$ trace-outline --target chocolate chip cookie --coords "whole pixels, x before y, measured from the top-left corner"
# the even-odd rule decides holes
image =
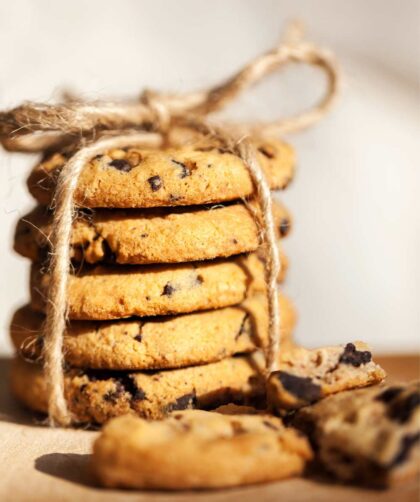
[[[293,422],[299,427],[309,433],[317,450],[318,459],[330,473],[347,482],[357,482],[385,486],[419,474],[420,460],[420,382],[406,384],[379,385],[363,389],[342,392],[329,397],[312,406],[308,406],[298,411]]]
[[[312,454],[308,441],[292,428],[286,428],[279,419],[268,415],[226,415],[198,410],[189,410],[173,413],[163,421],[149,422],[137,417],[127,416],[115,419],[105,426],[93,447],[92,466],[101,484],[107,487],[166,489],[219,488],[265,482],[292,477],[301,473]]]
[[[172,411],[190,408],[212,408],[231,402],[245,403],[260,399],[264,393],[264,379],[261,372],[263,361],[259,353],[246,356],[238,356],[224,359],[220,361],[204,365],[152,372],[132,372],[97,370],[68,369],[65,373],[65,393],[69,408],[75,419],[82,423],[103,423],[114,417],[129,413],[149,419],[159,419]],[[31,409],[41,412],[47,412],[47,392],[46,381],[40,365],[26,362],[17,357],[13,364],[11,376],[11,386],[14,394],[21,402]]]
[[[74,321],[69,324],[64,336],[64,352],[66,361],[70,366],[97,369],[134,370],[175,368],[213,362],[235,354],[251,352],[266,345],[268,324],[266,298],[262,293],[244,301],[241,305],[203,312],[160,318],[135,318],[123,321],[100,322],[84,321]],[[39,361],[44,343],[42,329],[44,321],[44,316],[31,310],[27,305],[15,312],[11,324],[11,337],[15,347],[26,360]],[[293,305],[285,296],[281,295],[279,305],[282,322],[282,348],[289,347],[296,316]]]
[[[281,352],[279,370],[272,373],[267,385],[268,400],[272,409],[280,413],[286,410],[293,410],[317,401],[326,396],[345,390],[368,386],[382,381],[386,375],[383,369],[372,360],[372,355],[367,345],[362,342],[349,343],[344,346],[334,346],[311,350],[300,347],[292,347]]]
[[[167,206],[180,206],[223,202],[251,196],[254,190],[253,184],[248,170],[241,159],[229,150],[207,142],[164,149],[135,148],[129,145],[125,148],[111,150],[95,157],[88,162],[82,172],[74,196],[75,203],[82,207],[137,208]],[[255,144],[261,166],[272,189],[285,188],[293,177],[295,161],[293,149],[281,140],[258,141]],[[67,151],[47,156],[32,172],[28,180],[29,191],[43,206],[51,203],[56,183],[57,175],[69,156]]]
[[[226,257],[256,250],[261,242],[260,232],[255,205],[246,205],[242,203],[234,203],[229,205],[203,206],[183,208],[136,210],[110,210],[80,211],[74,222],[71,240],[71,257],[74,262],[128,264],[178,263]],[[35,261],[41,261],[49,250],[52,214],[41,205],[19,220],[16,230],[14,248],[18,253]],[[284,237],[288,234],[291,224],[290,213],[279,203],[275,203],[273,213],[278,237]]]
[[[265,291],[264,263],[256,253],[231,259],[170,265],[128,266],[106,266],[86,267],[70,275],[68,291],[69,318],[76,320],[108,320],[138,316],[167,315],[219,308],[239,303],[256,292]],[[31,307],[38,312],[44,312],[49,280],[49,276],[39,264],[33,264],[31,276]]]

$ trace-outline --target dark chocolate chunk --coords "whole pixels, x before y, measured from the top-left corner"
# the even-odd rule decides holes
[[[199,285],[203,284],[204,280],[203,276],[200,274],[199,273],[196,277],[195,281],[197,285]]]
[[[142,342],[142,336],[140,333],[138,336],[137,334],[134,338],[136,341],[141,342]]]
[[[164,286],[161,296],[167,296],[171,297],[176,290],[176,288],[169,282]]]
[[[289,232],[290,228],[290,221],[286,218],[282,218],[282,219],[279,226],[279,232],[281,237],[285,237]]]
[[[193,392],[184,395],[180,397],[174,402],[169,404],[165,407],[165,411],[168,413],[172,411],[177,411],[195,407],[197,402],[196,394],[194,390]]]
[[[127,173],[132,170],[132,165],[131,167],[130,163],[123,159],[115,159],[110,162],[109,161],[109,165],[122,172]]]
[[[388,414],[389,418],[396,421],[400,423],[406,423],[410,419],[413,412],[420,404],[420,392],[414,392],[401,399],[396,398],[389,403]]]
[[[191,175],[191,171],[187,166],[187,165],[181,162],[174,159],[171,159],[172,163],[176,164],[177,166],[181,168],[181,170],[179,176],[182,179]]]
[[[116,384],[116,389],[112,391],[112,390],[108,391],[103,397],[104,400],[113,404],[116,404],[119,398],[124,394],[125,390],[124,386],[120,383],[122,382],[117,381]]]
[[[131,394],[132,400],[137,401],[146,399],[146,393],[140,388],[136,384],[133,378],[129,375],[124,374],[118,378],[119,381],[124,388],[127,393]]]
[[[371,353],[368,351],[358,351],[353,343],[348,343],[345,348],[339,359],[339,363],[349,364],[355,367],[358,367],[371,361],[372,357]]]
[[[394,467],[404,462],[409,456],[411,450],[415,445],[416,443],[420,441],[420,432],[415,434],[403,436],[401,442],[400,449],[390,463],[388,467]]]
[[[102,243],[103,256],[103,260],[107,263],[112,264],[116,262],[116,255],[112,249],[111,248],[107,240],[103,238]]]
[[[84,373],[88,378],[92,382],[104,380],[115,380],[117,387],[119,384],[120,392],[123,389],[130,394],[133,400],[142,400],[146,398],[146,394],[142,389],[138,388],[134,380],[131,376],[126,374],[125,372],[121,372],[109,370],[84,370]],[[122,395],[122,392],[119,394]]]
[[[396,397],[402,393],[403,389],[402,387],[390,387],[378,395],[376,396],[375,400],[381,401],[385,403],[387,403],[391,401]]]
[[[147,180],[153,192],[155,192],[162,188],[163,184],[162,179],[161,180],[160,176],[156,175],[151,177]]]
[[[309,403],[319,400],[322,396],[320,386],[312,382],[311,378],[307,377],[301,377],[282,371],[279,371],[272,373],[281,383],[287,391],[300,399]]]

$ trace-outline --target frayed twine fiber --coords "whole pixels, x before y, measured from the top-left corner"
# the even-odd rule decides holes
[[[266,243],[266,274],[269,317],[269,341],[266,352],[266,368],[268,373],[276,368],[279,350],[281,321],[278,306],[277,277],[281,268],[276,243],[270,190],[249,137],[253,135],[270,137],[301,130],[319,121],[330,109],[338,93],[340,74],[337,64],[330,53],[302,40],[300,31],[293,25],[285,41],[272,50],[258,57],[221,85],[203,91],[180,95],[166,94],[144,91],[139,102],[89,103],[71,100],[59,105],[27,103],[12,110],[0,113],[0,142],[10,151],[35,152],[58,147],[65,144],[79,142],[80,149],[68,161],[59,174],[54,201],[55,208],[51,241],[50,284],[48,293],[45,328],[44,367],[49,393],[49,424],[55,426],[69,426],[74,422],[65,400],[63,364],[63,336],[67,319],[67,290],[70,267],[70,242],[74,212],[73,195],[84,165],[96,155],[110,149],[129,145],[144,146],[158,146],[171,126],[182,126],[212,136],[229,145],[248,168],[256,189],[256,199],[261,210],[263,236]],[[224,107],[246,89],[289,62],[304,63],[321,68],[326,73],[328,86],[324,98],[311,109],[292,117],[260,124],[228,123],[218,126],[210,123],[205,116]]]

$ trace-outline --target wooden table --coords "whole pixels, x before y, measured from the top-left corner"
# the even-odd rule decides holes
[[[296,501],[301,502],[314,501],[353,502],[360,501],[402,502],[420,500],[420,482],[413,481],[386,491],[369,490],[350,486],[334,485],[308,479],[295,479],[263,485],[229,490],[173,493],[167,492],[143,492],[112,490],[104,490],[95,485],[89,471],[90,450],[92,441],[98,432],[78,430],[49,429],[39,424],[35,424],[32,417],[15,403],[9,394],[7,381],[9,365],[9,359],[0,359],[0,501],[5,502],[20,502],[24,501],[39,502],[83,501],[120,502],[130,501],[165,502],[178,502],[192,500],[207,502],[233,501],[243,502]],[[412,356],[376,358],[387,371],[391,380],[407,380],[419,377],[419,358]]]

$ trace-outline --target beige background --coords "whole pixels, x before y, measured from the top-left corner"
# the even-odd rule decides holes
[[[24,99],[52,100],[64,85],[92,98],[114,95],[136,95],[145,86],[179,91],[201,87],[220,81],[252,57],[276,43],[286,20],[296,15],[306,21],[311,37],[336,51],[346,73],[346,86],[341,102],[327,120],[309,132],[289,138],[299,151],[299,171],[295,182],[284,198],[295,215],[295,231],[285,246],[292,259],[287,291],[296,301],[300,311],[299,340],[310,345],[340,342],[363,337],[381,351],[404,351],[418,349],[420,278],[420,183],[418,153],[419,121],[418,67],[420,2],[412,0],[324,0],[320,1],[220,0],[136,1],[132,0],[48,1],[17,0],[0,2],[0,108],[16,105]],[[12,309],[27,298],[27,263],[10,252],[14,221],[32,205],[23,182],[34,159],[28,156],[0,154],[0,223],[2,231],[0,277],[0,350],[8,351],[7,326]],[[259,118],[287,113],[313,101],[322,91],[323,78],[310,69],[290,69],[241,99],[229,114]]]

